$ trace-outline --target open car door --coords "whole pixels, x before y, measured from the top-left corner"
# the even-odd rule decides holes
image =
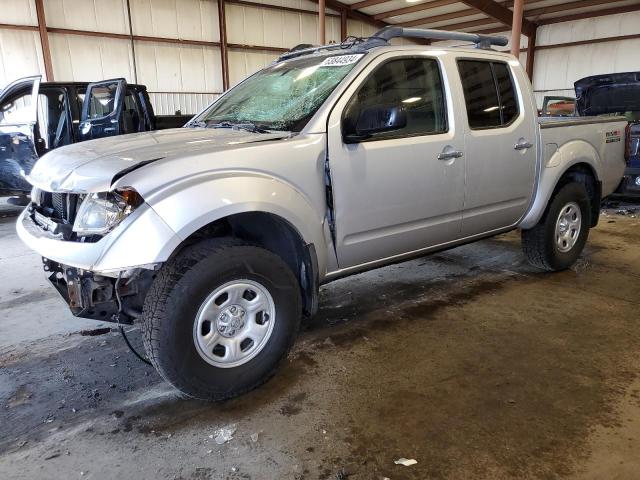
[[[40,75],[17,80],[7,86],[0,94],[0,196],[23,195],[30,193],[31,186],[23,176],[29,174],[38,157],[36,133],[37,135],[37,110],[38,94],[41,79]]]
[[[89,84],[85,93],[79,127],[79,140],[86,140],[122,134],[122,119],[124,100],[127,85],[124,78],[107,80]]]

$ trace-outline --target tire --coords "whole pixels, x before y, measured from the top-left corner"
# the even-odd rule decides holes
[[[560,271],[571,267],[579,257],[586,243],[591,223],[591,205],[585,185],[577,183],[569,183],[560,188],[553,197],[544,214],[537,225],[531,229],[522,231],[522,244],[524,253],[527,259],[533,266],[549,271]],[[557,238],[557,226],[561,214],[568,214],[569,218],[573,218],[573,211],[580,217],[580,231],[570,238]],[[565,233],[575,229],[575,224],[570,224],[568,231],[566,220],[564,224]],[[573,210],[568,210],[568,206],[572,206]],[[558,233],[564,231],[560,229]]]
[[[185,248],[163,266],[154,280],[145,299],[142,316],[144,344],[148,357],[161,376],[188,397],[204,400],[219,401],[234,397],[258,387],[272,376],[292,345],[299,327],[301,315],[301,296],[299,284],[290,268],[280,257],[262,248],[229,238],[205,240]],[[257,336],[265,334],[261,339],[239,342],[246,329],[259,329]],[[263,308],[262,312],[251,312],[248,298],[252,302],[260,300],[257,309]],[[231,323],[242,316],[242,326]],[[267,327],[270,333],[257,327],[260,316],[260,327]],[[206,346],[207,341],[218,341],[218,344]],[[234,332],[233,338],[224,337]],[[232,315],[229,309],[238,310]],[[257,295],[251,300],[251,292]],[[239,362],[230,362],[237,357]]]

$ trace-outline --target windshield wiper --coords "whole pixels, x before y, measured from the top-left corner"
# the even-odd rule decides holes
[[[203,121],[193,121],[184,126],[189,127],[207,128],[207,123]]]
[[[268,129],[261,128],[250,122],[239,122],[235,123],[227,121],[216,123],[206,123],[206,127],[211,128],[235,128],[247,131],[254,133],[271,133]]]

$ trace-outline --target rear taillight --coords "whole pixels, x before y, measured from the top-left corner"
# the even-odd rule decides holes
[[[627,165],[629,165],[631,160],[631,146],[632,142],[631,127],[631,123],[628,123],[625,129],[625,149],[624,154]]]

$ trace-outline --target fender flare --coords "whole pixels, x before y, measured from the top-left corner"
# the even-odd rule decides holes
[[[593,173],[597,185],[600,180],[597,173],[601,164],[599,154],[592,145],[584,141],[577,140],[562,144],[542,167],[536,195],[529,210],[525,215],[519,225],[520,228],[525,229],[533,228],[541,219],[560,181],[572,167],[581,164],[587,165]]]
[[[221,219],[237,214],[251,212],[269,213],[287,222],[299,235],[305,245],[314,244],[321,276],[326,269],[327,261],[327,252],[325,236],[325,212],[314,207],[311,201],[292,185],[282,180],[256,172],[227,172],[181,180],[172,184],[166,189],[154,192],[147,200],[153,209],[176,234],[183,241],[203,227]],[[188,214],[184,212],[184,206],[188,206]]]

